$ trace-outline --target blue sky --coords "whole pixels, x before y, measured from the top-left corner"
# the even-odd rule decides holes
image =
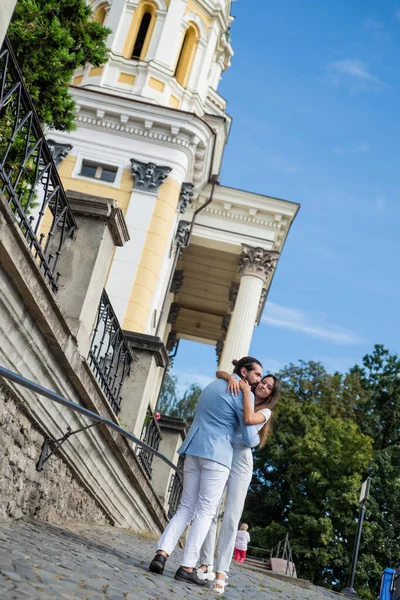
[[[232,41],[235,52],[230,70],[224,76],[218,91],[228,99],[228,110],[233,118],[233,127],[225,155],[222,184],[298,202],[301,209],[289,235],[271,288],[261,325],[255,330],[250,353],[262,359],[265,369],[275,371],[282,365],[300,360],[320,360],[329,371],[344,371],[357,362],[379,342],[394,352],[399,352],[400,262],[399,222],[400,104],[400,2],[369,0],[320,0],[273,2],[262,0],[238,0],[231,11],[237,17],[232,28]],[[173,368],[182,386],[193,380],[205,385],[214,374],[216,365],[214,348],[182,341]]]

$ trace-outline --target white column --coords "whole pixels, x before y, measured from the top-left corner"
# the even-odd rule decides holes
[[[125,218],[126,223],[130,238],[129,242],[123,247],[116,249],[114,257],[107,282],[106,289],[112,303],[115,312],[121,324],[125,315],[140,259],[145,240],[157,198],[157,195],[150,193],[137,190],[133,190],[131,196]]]
[[[123,248],[117,248],[114,256],[106,286],[106,290],[110,298],[115,312],[121,324],[127,308],[146,237],[157,199],[158,191],[160,186],[171,170],[171,167],[158,166],[153,163],[145,163],[131,158],[134,180],[133,189],[125,217],[126,224],[130,238]]]
[[[222,67],[221,60],[219,62],[215,62],[213,67],[211,76],[210,87],[216,91],[218,90],[218,87],[221,80]]]
[[[200,39],[197,47],[196,52],[190,74],[187,87],[194,92],[199,93],[199,82],[203,68],[205,68],[205,59],[207,47],[207,40]]]
[[[243,251],[239,260],[241,279],[234,310],[230,322],[219,366],[220,370],[231,371],[233,358],[238,360],[249,353],[253,333],[256,321],[262,291],[267,277],[271,276],[275,268],[279,256],[278,252],[270,251],[243,245]]]
[[[112,34],[110,35],[109,42],[111,50],[121,55],[122,53],[131,23],[133,14],[137,8],[138,2],[131,3],[128,5],[125,0],[116,0],[112,2],[106,26],[113,30]]]
[[[0,48],[5,36],[16,4],[16,0],[1,0],[0,5]]]
[[[213,63],[213,59],[215,54],[215,50],[218,38],[219,32],[219,26],[216,21],[210,31],[204,56],[199,75],[199,80],[197,90],[199,94],[203,101],[204,101],[207,95],[209,84],[210,73]]]
[[[177,59],[178,45],[182,43],[181,27],[186,7],[188,0],[171,0],[166,17],[163,30],[153,59],[166,66],[173,71]]]
[[[232,371],[232,359],[238,360],[242,357],[248,355],[258,310],[261,294],[263,287],[263,279],[253,275],[244,275],[241,280],[235,307],[230,323],[222,354],[219,368],[228,372]]]
[[[167,13],[164,11],[156,10],[156,20],[153,32],[151,38],[146,57],[144,58],[148,61],[155,59],[156,52],[165,24],[166,17]]]

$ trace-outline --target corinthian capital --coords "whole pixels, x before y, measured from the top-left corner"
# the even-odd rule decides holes
[[[253,275],[259,277],[264,281],[272,274],[276,266],[280,253],[276,251],[270,251],[257,247],[253,247],[243,244],[242,248],[242,253],[239,258],[240,275]]]
[[[149,163],[142,162],[133,158],[130,161],[132,165],[132,173],[134,177],[134,182],[133,189],[147,192],[157,194],[160,186],[166,178],[172,169],[166,166],[158,166],[154,163],[149,162]]]

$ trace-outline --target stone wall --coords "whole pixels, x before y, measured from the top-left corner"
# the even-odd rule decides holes
[[[90,498],[94,499],[104,515],[115,525],[158,536],[167,524],[167,516],[163,506],[138,460],[133,443],[117,432],[104,425],[93,427],[70,437],[59,451],[59,458],[52,457],[43,474],[33,473],[43,437],[36,438],[36,448],[32,448],[29,437],[32,431],[42,433],[54,440],[61,438],[69,429],[74,430],[88,426],[87,418],[68,407],[48,399],[5,378],[3,386],[27,407],[37,429],[30,430],[25,444],[23,434],[24,426],[10,416],[10,409],[6,409],[7,434],[12,437],[5,440],[12,445],[12,464],[5,462],[2,467],[8,474],[6,489],[0,491],[5,496],[2,515],[19,516],[18,507],[23,514],[33,514],[38,506],[36,515],[50,519],[66,519],[68,514],[84,519],[92,512]],[[0,365],[115,423],[120,423],[86,359],[87,352],[82,352],[62,305],[46,283],[6,200],[0,193]],[[92,308],[94,322],[102,289],[96,280],[96,297],[92,297],[93,286],[86,292]],[[134,375],[133,368],[120,393],[129,402],[130,394],[125,395]],[[61,255],[57,266],[64,275],[69,273],[63,267],[63,259],[69,256],[66,252]],[[30,500],[29,488],[40,494],[37,500]],[[14,488],[23,487],[28,489],[9,490],[11,468]],[[3,442],[0,438],[0,460],[4,457]],[[75,239],[68,239],[63,250],[74,244]],[[0,430],[5,436],[6,428],[1,424]],[[52,509],[45,506],[50,498]],[[3,407],[0,400],[0,415]],[[82,249],[78,243],[77,252]],[[64,472],[67,464],[70,470]]]
[[[44,437],[29,414],[29,410],[4,386],[0,385],[0,520],[16,519],[32,517],[52,523],[66,522],[70,521],[88,523],[107,524],[109,520],[101,508],[77,479],[67,464],[59,456],[54,455],[46,462],[45,469],[40,473],[36,471],[36,464],[40,455]]]

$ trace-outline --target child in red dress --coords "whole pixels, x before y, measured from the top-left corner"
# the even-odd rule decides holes
[[[239,562],[243,563],[245,559],[247,551],[248,544],[250,540],[250,536],[248,532],[248,525],[244,522],[240,527],[237,533],[235,545],[234,558],[235,562]]]

